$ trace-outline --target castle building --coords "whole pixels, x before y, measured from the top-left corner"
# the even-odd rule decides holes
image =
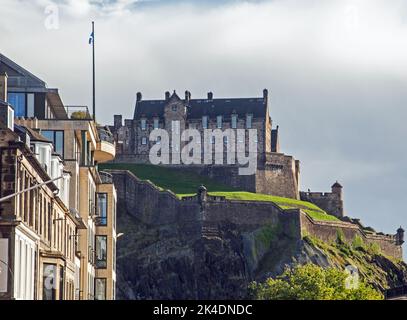
[[[3,169],[0,176],[2,184],[1,197],[20,191],[44,181],[49,177],[60,175],[64,178],[44,187],[44,197],[34,196],[25,192],[5,202],[0,202],[0,224],[19,224],[26,232],[18,232],[17,228],[4,230],[0,228],[0,252],[3,262],[3,267],[8,269],[7,279],[2,279],[0,289],[0,299],[95,299],[100,300],[115,299],[116,268],[116,190],[109,175],[98,170],[98,163],[114,160],[115,154],[115,144],[109,131],[98,126],[85,107],[65,107],[57,89],[49,89],[44,82],[14,62],[0,54],[0,98],[3,103],[0,114],[3,119],[8,119],[7,136],[10,140],[15,139],[11,123],[14,119],[16,131],[22,133],[26,132],[26,147],[22,147],[19,141],[15,142],[31,162],[20,156],[18,152],[8,154],[8,148],[2,148],[2,163],[10,166],[9,172]],[[26,254],[30,243],[30,260],[20,260],[18,243],[22,243]],[[44,280],[55,279],[57,284],[50,292],[44,284]],[[21,161],[24,161],[24,169],[25,179],[20,182]],[[29,204],[36,209],[28,212],[28,218],[24,218]],[[24,287],[18,280],[26,278]],[[24,242],[17,242],[17,236],[21,236]],[[29,155],[30,150],[34,157]]]
[[[280,152],[279,136],[278,127],[273,129],[270,115],[269,98],[268,90],[264,89],[262,97],[250,98],[215,98],[212,92],[208,93],[207,97],[203,99],[192,99],[190,91],[186,91],[182,100],[174,90],[173,94],[166,92],[163,100],[143,100],[141,93],[137,93],[137,99],[133,119],[126,119],[124,123],[121,115],[114,115],[114,125],[110,127],[116,141],[117,153],[116,162],[149,163],[149,151],[158,141],[149,141],[150,134],[157,129],[164,129],[170,133],[174,121],[179,123],[180,133],[187,129],[196,129],[200,132],[202,150],[201,155],[203,164],[204,130],[209,129],[213,130],[238,129],[246,130],[246,135],[244,143],[248,153],[248,129],[257,129],[257,170],[255,174],[248,176],[240,176],[237,171],[237,165],[226,164],[226,156],[223,157],[224,164],[212,164],[185,166],[179,165],[183,169],[193,170],[201,174],[206,175],[218,181],[244,190],[299,199],[299,162],[292,157]],[[228,137],[224,135],[223,140],[225,153],[229,142]],[[182,146],[176,152],[181,152]]]

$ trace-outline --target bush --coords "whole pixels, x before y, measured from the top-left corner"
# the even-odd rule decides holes
[[[330,268],[324,269],[318,266],[311,264],[301,265],[286,269],[282,275],[274,279],[270,278],[264,283],[253,282],[249,287],[249,292],[254,299],[263,300],[382,300],[383,296],[380,292],[360,280],[357,288],[353,289],[346,288],[346,280],[348,276],[345,272],[334,268]]]

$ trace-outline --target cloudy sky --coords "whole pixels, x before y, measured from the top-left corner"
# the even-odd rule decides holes
[[[336,179],[344,185],[347,212],[350,216],[362,218],[365,224],[392,234],[401,225],[407,226],[405,202],[407,191],[406,148],[407,128],[405,124],[407,116],[407,2],[403,0],[347,0],[199,1],[69,0],[1,0],[0,51],[46,81],[49,87],[59,87],[65,104],[91,105],[91,49],[88,43],[91,21],[96,20],[97,70],[97,105],[99,122],[112,123],[113,113],[120,113],[129,118],[132,114],[136,92],[141,90],[144,98],[161,98],[166,90],[191,91],[193,97],[204,97],[209,90],[219,97],[237,97],[260,96],[264,87],[271,91],[271,114],[275,125],[280,124],[282,150],[302,161],[302,188],[317,191],[328,190]]]

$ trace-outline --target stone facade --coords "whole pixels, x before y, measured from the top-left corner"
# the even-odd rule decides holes
[[[133,119],[124,122],[121,115],[114,115],[114,125],[110,127],[115,137],[117,149],[117,154],[115,162],[128,163],[149,163],[149,152],[155,143],[149,140],[150,133],[157,129],[164,129],[170,132],[173,121],[179,122],[181,132],[186,129],[197,129],[201,135],[202,156],[200,165],[182,165],[179,160],[179,155],[185,143],[181,143],[178,147],[170,145],[170,154],[178,154],[172,158],[172,165],[179,165],[182,170],[191,170],[210,177],[215,180],[243,190],[299,199],[299,162],[292,157],[281,153],[278,134],[278,129],[272,129],[272,121],[269,115],[268,91],[264,89],[262,98],[224,99],[214,99],[213,94],[209,92],[207,99],[191,99],[191,94],[187,91],[185,95],[185,99],[181,99],[175,92],[171,95],[167,92],[164,100],[149,100],[143,101],[141,93],[137,93],[137,101]],[[240,176],[238,173],[239,165],[227,164],[226,152],[228,145],[228,139],[224,138],[223,164],[203,164],[204,129],[216,130],[237,129],[257,129],[257,164],[258,170],[252,176]],[[246,153],[248,150],[248,135],[246,130]],[[216,152],[213,150],[213,159]]]

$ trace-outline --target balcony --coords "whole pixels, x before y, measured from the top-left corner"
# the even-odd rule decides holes
[[[85,120],[92,121],[93,119],[92,115],[91,115],[87,106],[66,106],[65,108],[69,119],[74,120]]]
[[[99,163],[107,162],[113,160],[115,157],[116,153],[116,149],[113,135],[110,131],[103,128],[98,128],[98,132],[100,140],[97,144],[97,149],[95,150],[94,157],[95,161]]]

